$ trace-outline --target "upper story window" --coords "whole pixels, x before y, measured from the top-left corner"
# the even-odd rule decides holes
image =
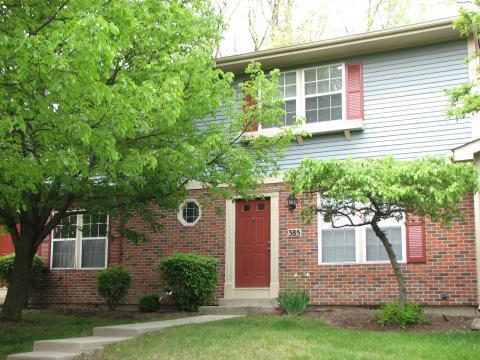
[[[284,107],[285,113],[283,121],[283,125],[291,125],[295,124],[296,110],[297,84],[296,83],[297,79],[296,72],[287,72],[280,75],[280,82],[279,89],[283,94],[285,102]]]
[[[344,64],[336,64],[285,72],[280,75],[278,88],[283,97],[285,102],[284,107],[285,113],[281,122],[281,126],[287,126],[295,124],[296,118],[305,118],[307,123],[314,123],[335,120],[340,120],[344,119],[344,106],[345,102],[344,87]],[[274,127],[273,125],[263,125],[262,129]]]
[[[285,101],[284,107],[285,113],[283,118],[279,119],[279,125],[266,125],[258,124],[254,130],[250,130],[249,136],[273,136],[281,131],[279,127],[294,125],[297,119],[305,119],[305,123],[298,126],[294,129],[299,144],[303,144],[302,132],[313,134],[332,133],[343,132],[347,140],[352,138],[352,131],[364,130],[364,112],[363,67],[362,63],[356,63],[336,63],[283,72],[280,77],[278,87]]]
[[[333,120],[338,120],[342,119],[343,90],[343,65],[339,64],[340,65],[325,66],[304,70],[304,77],[305,105],[305,118],[308,123]]]
[[[51,269],[92,269],[105,268],[107,263],[107,254],[108,216],[104,214],[80,214],[76,215],[71,215],[62,219],[60,223],[52,232],[52,246]]]

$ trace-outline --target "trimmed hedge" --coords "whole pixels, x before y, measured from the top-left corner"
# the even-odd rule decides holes
[[[217,282],[218,268],[219,262],[216,258],[189,253],[175,253],[162,259],[159,264],[159,268],[161,275],[163,290],[174,296],[177,306],[180,310],[191,311],[197,311],[199,307],[210,303],[215,293]]]
[[[118,305],[125,300],[130,287],[130,283],[132,278],[129,271],[125,268],[121,266],[115,266],[99,272],[96,274],[97,282],[97,290],[105,299],[109,310],[115,310]]]
[[[15,253],[13,253],[4,256],[0,256],[0,284],[4,284],[8,286],[11,276],[13,272],[15,261]],[[41,273],[45,270],[45,266],[43,260],[39,255],[35,255],[33,260],[32,267],[33,272],[32,275],[31,285],[34,286],[40,279]]]

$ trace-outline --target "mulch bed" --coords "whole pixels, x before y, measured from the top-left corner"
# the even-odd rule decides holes
[[[364,330],[377,331],[406,331],[399,326],[387,326],[383,327],[378,324],[375,319],[375,314],[378,310],[351,308],[340,309],[334,308],[330,309],[316,308],[312,308],[307,310],[303,316],[308,316],[320,318],[332,325],[340,328]],[[426,314],[429,324],[420,324],[409,326],[407,331],[416,332],[443,331],[469,331],[473,318],[468,316],[458,316]]]

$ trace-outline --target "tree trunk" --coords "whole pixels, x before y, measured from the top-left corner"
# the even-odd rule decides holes
[[[32,273],[32,264],[35,252],[32,239],[21,237],[15,247],[15,262],[13,272],[10,279],[6,298],[2,310],[1,317],[3,320],[14,321],[16,322],[21,320],[22,312],[28,301],[30,292]]]
[[[382,242],[385,248],[394,272],[397,281],[399,294],[399,303],[401,307],[405,307],[407,300],[407,296],[406,283],[404,278],[392,247],[385,234],[380,228],[376,221],[372,221],[371,225],[376,235]]]

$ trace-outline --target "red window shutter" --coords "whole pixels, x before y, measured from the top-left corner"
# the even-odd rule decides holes
[[[363,119],[364,115],[363,82],[363,67],[361,63],[357,63],[353,64],[346,64],[346,116],[347,120]]]
[[[4,230],[0,228],[0,256],[2,256],[10,254],[14,252],[15,251],[12,239],[9,233],[3,233]]]
[[[245,105],[243,109],[244,113],[246,109],[249,106],[255,105],[256,103],[249,94],[244,98],[245,104]],[[255,123],[249,126],[249,127],[245,130],[249,132],[258,130],[258,124],[256,121]]]
[[[410,263],[426,263],[426,250],[425,231],[424,222],[422,218],[418,216],[411,214],[407,214],[406,219],[406,228],[407,262]]]
[[[115,238],[112,240],[109,236],[108,243],[108,253],[107,262],[108,266],[119,265],[121,262],[121,245],[122,239],[116,234]],[[114,220],[110,217],[109,226],[109,235],[111,234],[112,234],[112,229]]]
[[[38,248],[37,252],[39,256],[43,258],[45,265],[49,268],[50,268],[50,264],[51,244],[51,235],[48,235],[42,242]]]

